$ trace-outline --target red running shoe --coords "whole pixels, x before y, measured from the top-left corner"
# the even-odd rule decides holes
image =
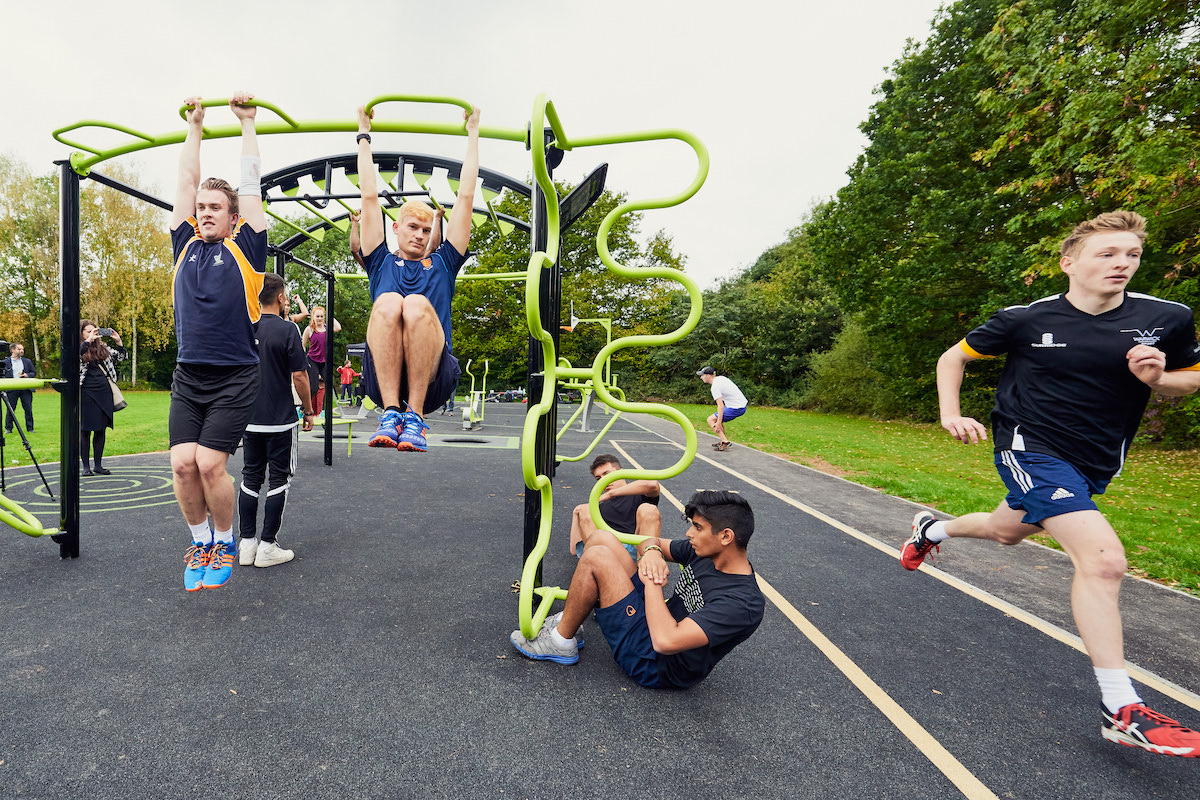
[[[914,517],[912,525],[912,536],[903,544],[900,560],[905,569],[912,570],[917,570],[931,552],[940,552],[939,546],[926,538],[927,529],[937,520],[929,511],[921,511]]]
[[[1150,709],[1141,702],[1124,706],[1115,714],[1111,714],[1102,706],[1103,722],[1101,732],[1105,739],[1127,746],[1141,748],[1158,754],[1186,757],[1200,757],[1200,732],[1186,728],[1175,720]]]

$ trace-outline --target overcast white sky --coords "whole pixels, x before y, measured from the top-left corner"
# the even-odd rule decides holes
[[[711,153],[709,180],[695,197],[676,209],[646,212],[643,234],[664,228],[687,259],[687,269],[704,287],[752,263],[764,249],[783,240],[814,202],[832,195],[845,183],[845,173],[866,143],[858,129],[876,98],[872,93],[910,39],[925,39],[940,0],[740,0],[609,0],[602,2],[527,0],[396,0],[167,3],[0,0],[6,45],[0,50],[0,150],[23,158],[38,173],[71,150],[50,138],[50,131],[83,119],[105,120],[154,134],[182,130],[176,108],[190,94],[223,98],[244,87],[300,120],[353,119],[355,107],[384,94],[450,95],[481,106],[484,124],[523,129],[539,92],[550,96],[569,137],[681,127],[699,136]],[[637,198],[673,195],[688,185],[696,159],[686,146],[654,144],[569,152],[555,177],[576,183],[601,161],[609,161],[608,186]],[[349,133],[262,137],[264,171],[355,148]],[[164,199],[172,195],[177,149],[162,148],[127,158]],[[518,144],[485,140],[480,148],[483,165],[522,178],[529,174],[528,155]],[[375,147],[462,156],[462,138],[385,134]],[[237,149],[230,140],[207,143],[202,151],[203,172],[235,178]],[[429,106],[384,106],[379,114],[441,120]],[[209,119],[233,122],[214,108]]]

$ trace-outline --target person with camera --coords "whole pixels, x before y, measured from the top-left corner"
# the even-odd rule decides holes
[[[32,405],[33,389],[15,390],[5,391],[9,402],[5,416],[5,433],[12,433],[15,422],[15,415],[18,405],[23,406],[26,432],[34,433],[34,423]],[[23,344],[11,343],[9,355],[4,359],[3,366],[0,370],[0,377],[17,378],[36,378],[36,372],[32,361],[24,356]]]
[[[82,464],[82,474],[86,476],[111,474],[102,464],[107,429],[113,427],[114,403],[110,380],[115,383],[117,376],[113,362],[123,360],[128,356],[119,336],[112,328],[99,328],[87,319],[80,321],[80,449]],[[109,337],[112,342],[111,348],[101,340]],[[94,452],[94,469],[89,463]]]

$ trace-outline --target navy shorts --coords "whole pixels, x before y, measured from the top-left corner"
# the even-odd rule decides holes
[[[733,409],[726,407],[723,412],[722,423],[730,421],[743,415],[746,411],[746,406],[739,409]]]
[[[1001,478],[1009,491],[1006,501],[1010,508],[1027,512],[1021,522],[1038,525],[1046,518],[1082,510],[1098,510],[1091,496],[1105,492],[1109,481],[1097,481],[1086,476],[1071,464],[1057,457],[1039,453],[1007,450],[996,453],[995,463]]]
[[[630,577],[634,588],[616,604],[595,610],[595,618],[612,650],[614,658],[625,673],[639,684],[648,688],[659,688],[657,661],[657,654],[653,648],[646,618],[644,602],[644,585],[636,573]]]
[[[424,406],[419,413],[426,415],[439,408],[451,397],[455,394],[461,373],[458,361],[447,344],[444,349],[436,372],[427,389]],[[367,395],[379,406],[384,406],[376,377],[370,347],[364,346],[362,384]],[[406,402],[408,391],[406,370],[401,376],[399,396],[402,402]]]
[[[170,445],[195,443],[207,448],[231,454],[235,452],[249,421],[259,388],[259,368],[258,364],[227,366],[178,363],[173,376],[168,424]]]

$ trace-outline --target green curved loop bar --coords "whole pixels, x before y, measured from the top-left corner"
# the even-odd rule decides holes
[[[57,528],[44,528],[40,522],[29,512],[17,503],[4,495],[0,493],[0,521],[22,533],[32,537],[39,537],[43,535],[59,533]]]
[[[187,130],[151,135],[109,122],[85,120],[52,132],[52,136],[61,143],[84,152],[71,153],[70,160],[72,168],[77,174],[86,175],[93,166],[113,158],[147,149],[183,143]],[[268,109],[280,117],[280,121],[256,121],[255,130],[259,136],[292,133],[357,133],[358,119],[334,120],[295,120],[277,107],[265,101],[254,99],[250,103]],[[413,120],[372,120],[372,132],[433,134],[466,136],[465,126],[462,122],[450,123]],[[96,148],[63,138],[63,134],[85,127],[107,128],[134,136],[130,142],[107,148]],[[480,125],[479,136],[485,138],[525,143],[527,139],[527,129]],[[204,139],[240,137],[240,124],[205,127]],[[398,99],[446,103],[467,109],[472,108],[466,101],[450,98],[387,97],[373,99],[372,104]],[[229,98],[201,100],[201,105],[205,107],[227,104]],[[180,110],[185,119],[188,106],[182,106]]]
[[[299,128],[299,124],[274,104],[260,99],[255,98],[248,101],[246,105],[265,108],[271,111],[295,129]],[[231,98],[210,98],[201,100],[200,107],[205,108],[229,105]],[[185,103],[179,109],[179,115],[185,122],[187,119],[187,111],[193,107]]]
[[[620,350],[638,346],[660,346],[674,343],[695,329],[702,310],[702,298],[698,285],[681,271],[665,267],[647,268],[625,268],[612,258],[607,239],[616,220],[624,214],[676,205],[692,197],[705,181],[709,166],[708,151],[695,136],[679,129],[639,132],[572,140],[566,136],[552,104],[542,95],[536,100],[530,130],[544,129],[549,121],[557,148],[565,150],[588,146],[675,139],[692,146],[698,158],[698,172],[689,186],[674,196],[621,204],[606,217],[596,235],[599,256],[611,271],[628,279],[660,278],[675,281],[687,290],[692,306],[688,317],[677,330],[662,334],[622,337],[608,344],[593,360],[589,377],[598,397],[617,412],[643,412],[669,418],[680,426],[686,441],[684,453],[676,463],[662,470],[616,470],[595,483],[588,502],[593,520],[603,526],[598,507],[599,496],[616,479],[643,479],[664,480],[682,473],[695,457],[697,441],[695,430],[681,411],[660,403],[627,403],[623,393],[604,383],[603,368],[609,357]],[[559,375],[578,377],[581,371],[558,365],[551,335],[541,327],[539,315],[540,270],[552,265],[556,259],[559,233],[558,197],[546,168],[544,150],[533,147],[533,173],[546,198],[548,229],[548,252],[534,253],[530,258],[526,289],[526,315],[530,333],[542,344],[544,383],[540,400],[528,410],[522,438],[522,472],[528,490],[539,492],[542,511],[537,540],[525,563],[519,590],[519,621],[522,634],[532,639],[544,622],[554,599],[566,598],[566,591],[558,587],[533,587],[536,571],[549,546],[552,505],[552,483],[546,475],[535,474],[533,449],[538,419],[548,413],[554,400]],[[619,540],[634,544],[640,537],[618,533]],[[533,602],[535,593],[541,597],[536,609]]]
[[[370,114],[377,105],[387,102],[399,102],[456,105],[469,114],[474,110],[472,104],[464,100],[450,97],[405,95],[385,95],[373,99],[364,106],[365,111]]]

